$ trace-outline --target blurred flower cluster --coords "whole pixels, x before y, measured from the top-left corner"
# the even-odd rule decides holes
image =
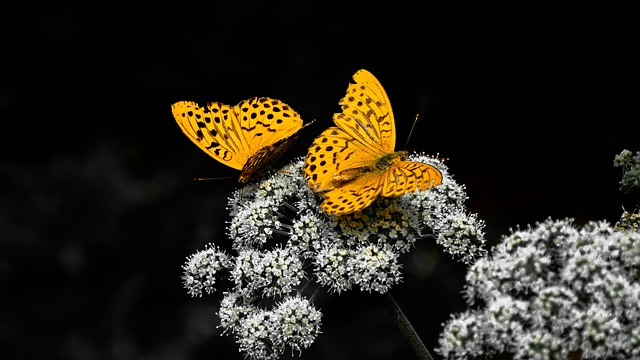
[[[631,190],[640,188],[640,151],[638,151],[634,154],[630,151],[625,149],[619,154],[614,157],[614,167],[621,167],[623,171],[623,175],[620,184],[620,190],[626,193],[632,192]]]
[[[548,219],[524,230],[518,229],[507,236],[484,257],[471,266],[466,276],[465,293],[469,307],[465,312],[452,315],[440,335],[438,353],[449,359],[487,358],[497,354],[510,354],[516,359],[640,359],[640,215],[624,211],[619,221],[613,227],[607,221],[591,221],[580,227],[575,226],[572,219],[556,220]],[[640,151],[634,157],[630,151],[624,150],[614,158],[614,166],[624,168],[620,190],[626,193],[640,188]]]
[[[454,316],[445,324],[436,351],[447,359],[487,358],[499,353],[511,353],[515,359],[640,359],[640,254],[640,232],[626,229],[616,231],[608,222],[590,222],[579,228],[575,227],[570,219],[548,220],[527,229],[514,231],[492,250],[492,254],[477,261],[467,273],[465,292],[470,309]]]
[[[302,171],[303,158],[298,158],[289,165],[235,191],[227,203],[231,218],[227,228],[234,255],[230,255],[214,244],[189,257],[183,267],[183,283],[189,294],[196,296],[216,292],[217,279],[227,279],[230,285],[223,295],[218,315],[225,333],[235,336],[242,352],[252,359],[276,359],[287,350],[299,352],[311,345],[320,332],[322,314],[312,303],[314,291],[324,288],[328,293],[339,293],[353,289],[370,292],[385,293],[402,280],[400,255],[409,251],[419,239],[432,238],[451,256],[468,265],[485,254],[484,223],[474,215],[467,212],[464,203],[467,199],[464,187],[454,181],[443,161],[421,154],[414,154],[409,159],[434,165],[443,173],[442,184],[426,191],[420,191],[393,198],[380,198],[363,211],[339,217],[327,216],[319,207],[321,196],[308,189]]]

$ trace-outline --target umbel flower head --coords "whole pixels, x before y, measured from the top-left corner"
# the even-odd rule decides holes
[[[640,188],[640,151],[638,151],[634,154],[630,151],[625,149],[619,154],[614,157],[614,167],[621,167],[623,171],[623,175],[620,184],[620,190],[625,193],[629,193],[633,190],[636,190]]]
[[[511,353],[515,359],[568,359],[570,355],[580,355],[582,359],[640,359],[640,233],[633,231],[617,231],[607,222],[589,222],[581,228],[573,227],[571,219],[555,220],[549,219],[532,228],[514,231],[492,250],[492,255],[478,260],[467,273],[465,290],[470,309],[454,316],[446,323],[440,337],[437,352],[449,359],[487,358],[498,353]]]
[[[275,359],[287,349],[298,352],[311,345],[320,331],[321,314],[305,296],[305,290],[321,287],[327,291],[338,293],[353,289],[370,292],[385,293],[402,280],[400,255],[409,251],[418,239],[433,238],[445,252],[467,265],[486,253],[482,221],[467,212],[464,203],[467,198],[464,187],[453,180],[442,161],[418,153],[409,159],[434,165],[443,173],[442,184],[426,191],[420,191],[393,198],[380,198],[360,212],[337,217],[325,215],[319,206],[322,197],[308,188],[302,172],[303,159],[299,158],[289,165],[235,191],[227,203],[231,218],[227,229],[235,256],[230,256],[214,245],[188,258],[182,282],[192,296],[212,293],[216,278],[225,269],[232,286],[223,295],[219,316],[225,333],[234,335],[242,352],[252,359]],[[206,261],[212,261],[208,270]]]

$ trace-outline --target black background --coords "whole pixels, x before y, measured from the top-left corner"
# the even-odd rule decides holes
[[[397,148],[403,149],[416,113],[421,116],[405,149],[444,156],[456,180],[468,188],[468,209],[485,221],[488,242],[493,245],[510,229],[550,218],[574,217],[577,224],[600,219],[616,222],[624,206],[631,211],[638,202],[617,192],[621,169],[612,168],[613,157],[623,149],[640,150],[636,123],[639,119],[639,18],[625,9],[576,7],[565,1],[504,6],[484,2],[410,6],[288,1],[279,3],[221,2],[141,5],[71,1],[4,6],[1,12],[0,128],[0,347],[5,359],[179,359],[242,358],[232,337],[219,337],[217,310],[220,294],[192,300],[179,281],[184,258],[212,242],[228,247],[229,240],[224,236],[226,199],[236,186],[237,172],[207,157],[183,135],[171,116],[170,105],[177,100],[214,101],[232,104],[257,95],[282,99],[314,125],[307,129],[285,160],[304,155],[313,138],[328,126],[354,72],[364,67],[381,80],[393,104],[397,129]],[[353,291],[338,295],[321,294],[314,303],[324,312],[322,332],[314,345],[303,353],[304,359],[412,359],[412,352],[394,325],[379,296]],[[425,239],[405,262],[405,281],[391,291],[430,349],[435,348],[442,321],[466,307],[460,294],[466,269]],[[193,181],[193,177],[228,176],[232,178],[212,181]]]

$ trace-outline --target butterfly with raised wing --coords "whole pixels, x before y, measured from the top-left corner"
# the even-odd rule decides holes
[[[184,133],[190,140],[211,157],[232,168],[240,170],[239,182],[245,183],[260,176],[294,144],[300,131],[314,121],[304,124],[299,114],[282,101],[265,97],[254,97],[232,106],[210,101],[204,107],[192,101],[179,101],[172,105],[173,116]]]

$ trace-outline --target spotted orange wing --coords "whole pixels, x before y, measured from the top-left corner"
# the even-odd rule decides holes
[[[390,103],[385,91],[375,77],[369,72],[365,70],[359,70],[353,77],[356,83],[349,84],[346,95],[339,102],[343,112],[334,114],[333,119],[337,127],[330,127],[314,140],[307,155],[304,167],[309,186],[316,191],[325,191],[333,188],[358,173],[370,171],[380,157],[388,153],[393,152],[395,144],[395,123]]]
[[[300,130],[310,123],[303,126],[303,122],[298,113],[280,100],[263,97],[255,97],[241,102],[234,106],[211,102],[203,106],[191,101],[182,101],[172,104],[172,113],[177,123],[190,140],[211,157],[228,166],[241,171],[239,182],[246,182],[255,178],[262,173],[278,159],[295,141]]]

